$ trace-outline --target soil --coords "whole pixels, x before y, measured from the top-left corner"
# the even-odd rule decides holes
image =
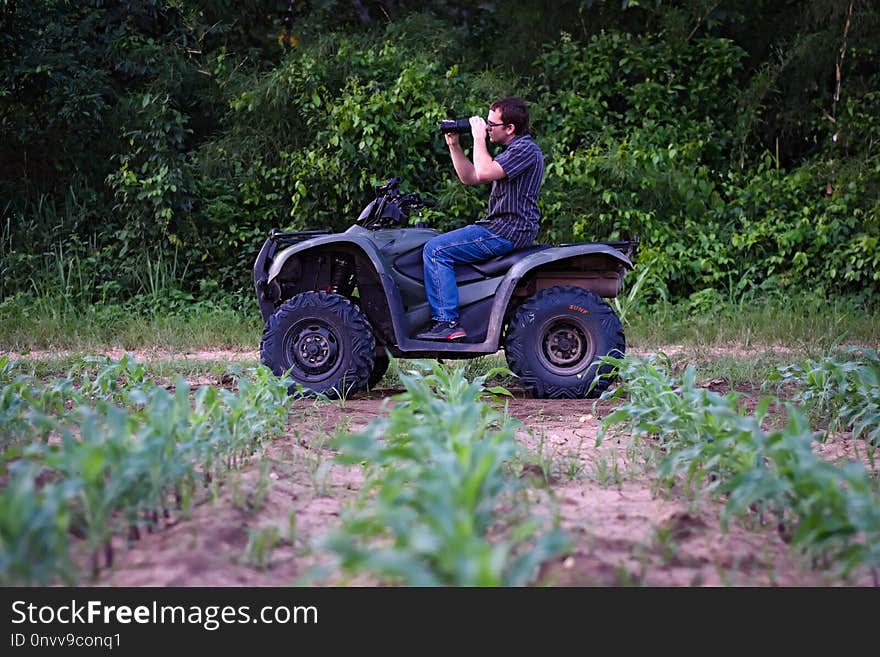
[[[516,436],[532,456],[519,466],[521,476],[533,477],[535,505],[557,515],[572,540],[573,550],[543,565],[535,584],[546,586],[608,586],[639,585],[673,587],[708,586],[875,586],[871,573],[860,573],[846,580],[807,562],[793,551],[775,526],[761,526],[755,519],[720,527],[721,503],[661,487],[628,436],[609,436],[597,447],[596,438],[601,421],[612,409],[612,402],[588,400],[542,400],[517,397],[509,402],[509,413],[523,423]],[[339,431],[356,431],[387,410],[386,398],[400,390],[377,390],[340,402],[295,401],[285,435],[272,441],[260,456],[229,476],[210,495],[206,490],[187,516],[169,516],[152,532],[141,532],[140,539],[114,538],[113,568],[105,568],[93,579],[80,582],[86,586],[224,586],[377,585],[369,578],[348,578],[334,568],[328,556],[313,547],[313,541],[338,525],[343,508],[354,500],[363,479],[359,468],[335,464],[328,440]],[[841,433],[822,445],[821,452],[831,460],[852,454],[851,437]],[[256,353],[213,351],[176,356],[204,360],[256,360]],[[749,407],[764,395],[763,391],[738,390]],[[279,537],[273,548],[261,547],[261,539],[273,533]],[[724,380],[712,380],[702,385],[726,393]],[[143,361],[158,357],[154,351],[132,354]]]

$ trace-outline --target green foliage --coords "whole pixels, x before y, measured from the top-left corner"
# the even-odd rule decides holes
[[[8,3],[0,13],[0,173],[0,297],[59,288],[59,280],[84,282],[70,303],[80,306],[141,296],[155,263],[179,262],[170,291],[180,299],[209,292],[248,295],[253,254],[270,227],[345,229],[370,197],[371,186],[391,175],[403,175],[406,186],[440,201],[429,220],[443,230],[473,221],[485,211],[486,188],[460,186],[452,170],[436,120],[482,113],[492,99],[513,92],[531,102],[534,131],[547,159],[540,240],[555,242],[640,236],[640,264],[650,267],[659,292],[645,301],[685,299],[708,288],[738,299],[747,293],[815,289],[876,301],[880,202],[878,38],[880,15],[868,0],[855,0],[849,18],[847,3],[812,0],[796,11],[778,4],[692,0],[650,3],[572,2],[499,9],[463,0],[381,3],[320,2],[304,5],[266,0],[196,2],[124,0],[84,2],[44,1]],[[834,61],[840,60],[840,94]]]
[[[739,266],[736,276],[746,284],[760,286],[769,280],[784,289],[817,288],[827,294],[842,290],[868,297],[876,293],[880,279],[877,268],[880,260],[874,247],[880,234],[880,221],[876,209],[865,206],[868,178],[853,179],[831,196],[822,192],[824,167],[802,167],[786,174],[773,167],[768,159],[749,180],[733,179],[725,191],[731,201],[718,212],[727,218],[733,229],[731,237],[732,255]]]
[[[186,121],[182,114],[170,106],[171,98],[167,95],[158,98],[149,93],[132,100],[144,115],[138,119],[139,128],[125,132],[129,150],[116,156],[120,164],[119,170],[108,177],[107,181],[118,200],[125,228],[116,233],[121,245],[118,255],[123,258],[132,248],[164,237],[177,247],[181,245],[180,239],[169,229],[176,212],[185,211],[190,186],[183,150],[187,134]]]
[[[642,241],[639,263],[650,267],[673,299],[710,287],[740,296],[753,287],[787,289],[808,286],[874,298],[878,290],[873,246],[877,238],[876,153],[843,171],[814,162],[785,171],[768,154],[758,158],[748,174],[732,166],[750,128],[743,125],[745,96],[736,84],[745,53],[729,40],[707,38],[685,42],[612,33],[593,36],[589,43],[579,44],[565,34],[559,43],[547,47],[539,60],[545,80],[540,106],[551,132],[545,189],[542,198],[545,217],[541,235],[549,241],[607,239],[638,235]],[[863,117],[868,113],[854,107],[873,106],[870,93],[854,101],[848,115]],[[874,121],[868,119],[851,122],[862,135],[873,132]]]
[[[729,138],[723,126],[731,120],[731,99],[735,91],[735,72],[742,66],[743,51],[723,39],[702,39],[691,44],[665,40],[662,36],[637,38],[627,34],[609,33],[594,36],[584,45],[565,35],[558,44],[547,46],[539,61],[545,81],[540,104],[552,136],[543,201],[545,218],[542,233],[550,241],[612,239],[636,235],[643,241],[638,263],[651,268],[673,297],[726,279],[725,269],[733,261],[728,254],[727,226],[709,219],[710,211],[724,203],[718,192],[719,171],[723,168]]]
[[[346,229],[370,197],[372,187],[392,175],[401,175],[408,183],[429,194],[442,189],[449,162],[436,124],[444,117],[481,112],[489,100],[471,92],[475,77],[461,71],[453,56],[455,43],[435,52],[416,49],[410,41],[398,38],[406,26],[395,24],[384,38],[365,40],[340,34],[328,35],[311,50],[291,52],[282,67],[231,101],[230,130],[243,132],[263,116],[274,117],[280,113],[293,118],[298,129],[278,136],[260,157],[262,165],[233,173],[238,177],[238,200],[261,225],[280,225],[291,228],[324,227]],[[483,208],[468,196],[464,208],[453,207],[447,215],[471,218]],[[205,158],[217,159],[208,149]],[[435,22],[432,26],[438,32],[442,26]]]
[[[541,114],[545,126],[554,136],[559,151],[567,152],[592,143],[597,136],[620,137],[632,128],[647,127],[662,131],[661,139],[672,134],[669,129],[680,130],[692,138],[711,134],[714,126],[722,126],[731,114],[729,98],[735,87],[735,74],[741,68],[745,53],[729,40],[707,38],[684,44],[670,40],[663,34],[640,37],[616,31],[595,35],[586,43],[576,41],[564,32],[558,43],[546,45],[536,64],[540,73]],[[724,143],[712,145],[720,153]]]

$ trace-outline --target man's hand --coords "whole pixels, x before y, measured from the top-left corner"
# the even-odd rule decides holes
[[[447,144],[450,148],[457,146],[460,146],[459,135],[460,134],[452,132],[444,133],[445,140]]]
[[[488,134],[486,120],[479,116],[474,116],[469,119],[474,140],[473,159],[473,176],[468,184],[485,183],[505,178],[504,170],[491,156],[488,151],[487,142]]]
[[[472,116],[469,120],[471,125],[472,135],[475,141],[480,140],[484,142],[487,136],[486,122],[481,116]]]

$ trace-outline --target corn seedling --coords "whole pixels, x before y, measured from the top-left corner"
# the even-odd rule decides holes
[[[580,457],[580,455],[582,444],[579,444],[578,449],[574,452],[565,455],[564,460],[565,464],[563,470],[568,481],[574,481],[578,479],[583,475],[584,465]]]
[[[344,570],[351,573],[368,572],[410,585],[524,585],[535,577],[539,564],[563,550],[566,542],[558,529],[545,527],[540,519],[530,516],[517,495],[520,481],[504,473],[519,449],[514,437],[516,423],[486,400],[503,393],[498,389],[485,389],[483,383],[494,371],[469,382],[461,369],[435,364],[432,369],[398,374],[407,391],[398,396],[387,417],[372,421],[364,431],[340,439],[338,460],[347,465],[364,464],[366,477],[358,502],[344,514],[341,530],[327,536],[321,543],[338,557]]]
[[[780,428],[765,431],[762,426],[771,406],[781,404],[770,396],[759,400],[753,415],[742,415],[736,394],[720,395],[697,386],[694,368],[688,367],[680,379],[668,379],[663,367],[655,367],[656,359],[635,359],[628,357],[615,363],[628,398],[604,421],[597,439],[600,443],[611,424],[625,424],[634,435],[654,441],[661,456],[656,474],[663,480],[680,483],[693,494],[706,494],[727,499],[721,518],[725,530],[731,517],[754,513],[773,521],[793,546],[820,562],[837,564],[845,575],[860,565],[870,567],[876,576],[880,560],[880,501],[873,478],[859,461],[838,466],[821,460],[811,448],[820,436],[810,428],[807,418],[790,404],[782,406],[786,421]],[[611,395],[623,397],[620,388]]]
[[[281,539],[281,534],[277,526],[271,525],[257,529],[252,528],[248,530],[248,542],[246,546],[243,558],[244,562],[262,571],[270,568],[272,553]]]
[[[825,422],[830,430],[851,430],[854,438],[863,438],[869,446],[868,454],[873,465],[873,454],[880,441],[880,356],[872,350],[861,349],[849,352],[857,357],[853,360],[842,361],[829,357],[780,368],[777,379],[785,383],[793,383],[798,387],[797,400],[805,406],[811,417]]]
[[[244,374],[237,371],[237,392],[204,387],[191,394],[189,385],[178,377],[173,393],[146,380],[144,369],[128,357],[119,361],[83,360],[81,369],[48,384],[16,374],[14,365],[4,357],[0,359],[0,378],[4,384],[0,404],[3,435],[12,434],[15,442],[5,441],[2,465],[8,476],[0,493],[0,539],[3,579],[6,584],[77,582],[78,573],[70,557],[72,533],[81,538],[92,559],[92,571],[113,565],[112,537],[121,535],[135,540],[142,528],[153,532],[174,511],[186,512],[200,481],[216,481],[259,448],[263,440],[283,430],[287,415],[287,380],[278,379],[264,367]]]
[[[622,324],[626,324],[629,311],[635,306],[638,300],[640,292],[647,278],[651,273],[651,266],[646,266],[641,268],[634,282],[625,295],[621,296],[619,295],[610,300],[614,309]],[[661,297],[665,299],[665,292],[661,291]]]

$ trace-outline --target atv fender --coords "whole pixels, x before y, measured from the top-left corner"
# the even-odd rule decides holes
[[[601,296],[610,297],[616,296],[619,291],[625,271],[634,269],[629,257],[611,243],[594,242],[552,247],[530,251],[510,268],[497,287],[484,341],[479,343],[444,343],[439,351],[437,343],[417,340],[398,333],[398,346],[400,351],[413,358],[445,356],[451,358],[494,353],[501,348],[502,331],[512,298],[519,288],[523,294],[532,294],[531,286],[544,285],[540,288],[556,285],[574,285],[595,291]],[[607,272],[614,283],[602,280]],[[574,263],[578,265],[580,271],[572,271]],[[632,248],[630,242],[620,244]]]
[[[567,284],[592,290],[603,298],[615,298],[620,291],[626,271],[633,270],[634,266],[628,256],[618,248],[607,243],[595,242],[553,247],[530,253],[510,268],[504,279],[515,278],[517,282],[533,275],[545,280],[544,287]]]
[[[365,303],[363,309],[374,328],[390,324],[390,328],[395,337],[403,335],[406,329],[400,325],[403,314],[403,303],[394,281],[386,272],[388,265],[380,256],[374,242],[351,229],[346,232],[318,236],[284,248],[274,254],[270,239],[264,245],[255,263],[254,277],[261,313],[265,323],[276,310],[275,300],[270,293],[271,285],[278,277],[288,260],[300,253],[311,251],[324,247],[340,247],[356,254],[370,264],[375,274],[377,285],[370,285],[382,298],[385,304]],[[374,298],[377,294],[371,294],[370,299]]]
[[[378,272],[382,265],[379,257],[374,246],[370,241],[358,236],[353,236],[346,233],[336,233],[330,235],[315,237],[299,244],[295,244],[282,249],[273,259],[267,273],[267,281],[271,282],[278,276],[288,259],[303,251],[313,250],[319,247],[329,245],[356,246],[372,263]]]
[[[617,248],[608,244],[596,242],[553,247],[531,253],[512,266],[499,285],[489,321],[485,345],[495,349],[499,348],[504,320],[513,295],[522,282],[531,278],[525,289],[526,294],[531,294],[542,289],[556,285],[573,285],[594,291],[602,297],[613,298],[619,293],[625,272],[634,268],[630,258]],[[579,267],[573,271],[572,263],[578,263]],[[590,263],[595,263],[595,269],[590,268]]]

